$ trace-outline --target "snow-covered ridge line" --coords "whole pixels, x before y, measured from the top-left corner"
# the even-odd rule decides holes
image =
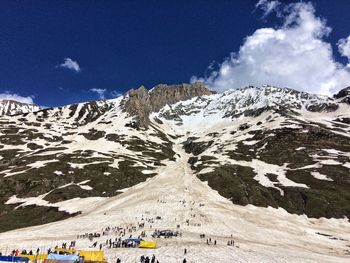
[[[39,111],[41,108],[37,105],[33,104],[23,103],[17,101],[9,100],[0,100],[0,116],[3,115],[10,115],[23,114],[31,112]]]
[[[322,95],[310,94],[286,88],[282,88],[270,86],[266,86],[256,87],[250,86],[238,89],[230,89],[222,93],[207,96],[203,96],[202,100],[196,98],[186,101],[178,102],[172,106],[176,108],[177,105],[186,105],[195,104],[208,110],[218,109],[219,110],[225,110],[228,112],[234,112],[238,114],[245,111],[269,107],[296,109],[305,109],[313,112],[317,111],[321,112],[325,111],[326,112],[338,110],[338,101],[332,98]]]
[[[218,104],[228,102],[237,104],[236,108],[239,108],[247,110],[253,107],[258,108],[272,106],[289,106],[295,108],[306,108],[307,110],[316,111],[312,107],[316,105],[324,105],[320,110],[331,111],[336,110],[336,106],[341,100],[328,97],[324,95],[310,94],[306,92],[298,91],[291,89],[264,85],[259,87],[251,86],[235,89],[229,89],[225,92],[216,94],[202,96],[211,100],[216,100]],[[35,112],[40,116],[42,108],[34,104],[29,104],[8,100],[0,100],[0,115],[12,115]],[[75,107],[81,108],[84,105],[95,103],[99,106],[105,105],[112,105],[119,104],[120,101],[131,99],[128,92],[123,96],[107,100],[90,101],[49,108],[45,109],[44,112],[55,114],[58,111],[65,111],[70,108]],[[147,92],[150,94],[165,87],[171,89],[172,85],[168,86],[162,84],[154,87]],[[181,84],[188,89],[187,84]],[[182,86],[180,85],[174,86],[178,88]],[[179,103],[183,103],[186,101],[181,101]]]

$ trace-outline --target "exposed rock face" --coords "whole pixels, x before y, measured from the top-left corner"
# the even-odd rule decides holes
[[[37,111],[40,110],[40,107],[34,104],[32,104],[24,103],[12,100],[0,100],[0,116],[3,115],[13,115],[20,114]]]
[[[341,90],[336,94],[333,96],[338,99],[341,98],[348,96],[350,96],[350,86]]]
[[[135,89],[137,90],[132,89],[128,92],[126,98],[124,102],[124,110],[132,116],[136,116],[136,122],[129,125],[135,128],[144,127],[148,127],[149,123],[149,117],[148,117],[152,110],[151,104],[150,101],[150,96],[148,90],[143,86],[139,87],[141,88]]]
[[[206,88],[202,83],[198,82],[192,84],[169,85],[161,84],[156,86],[149,91],[143,86],[135,90],[133,89],[128,92],[126,98],[124,102],[124,110],[132,116],[136,116],[136,122],[130,125],[136,128],[144,127],[143,128],[148,127],[149,123],[149,114],[152,112],[157,112],[163,107],[168,104],[173,104],[180,101],[189,99],[205,95],[209,95],[214,94]]]
[[[160,84],[154,87],[150,92],[150,96],[152,108],[153,111],[158,111],[167,104],[173,104],[179,101],[187,100],[195,97],[199,97],[205,95],[210,95],[213,93],[207,89],[201,82],[197,82],[193,84],[169,85]]]

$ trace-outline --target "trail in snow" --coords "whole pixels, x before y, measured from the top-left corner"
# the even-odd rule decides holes
[[[144,182],[125,190],[122,194],[111,198],[107,198],[88,204],[89,208],[85,208],[83,214],[66,220],[39,226],[16,230],[0,234],[0,251],[16,248],[48,248],[67,241],[76,240],[76,235],[93,232],[99,232],[107,226],[126,226],[140,222],[145,222],[145,228],[133,233],[134,237],[138,236],[142,230],[146,230],[148,240],[155,229],[168,229],[181,231],[183,236],[170,239],[156,239],[160,247],[155,250],[146,250],[129,248],[105,249],[106,256],[109,262],[115,261],[117,256],[127,263],[136,262],[142,254],[150,255],[155,254],[161,263],[182,262],[184,247],[189,251],[186,257],[189,262],[211,263],[218,262],[349,262],[350,258],[348,252],[350,241],[350,229],[349,224],[346,220],[326,219],[308,219],[304,216],[290,215],[282,209],[260,208],[249,205],[244,207],[235,205],[210,188],[207,184],[202,182],[194,175],[187,162],[189,156],[181,147],[181,141],[176,141],[174,148],[177,157],[177,161],[167,161],[165,166],[158,168],[158,175]],[[77,239],[77,249],[88,249],[92,243],[85,239]],[[206,240],[209,236],[213,240],[217,240],[217,245],[207,245]],[[227,241],[231,239],[232,234],[236,247],[227,247]],[[161,220],[154,220],[154,223],[147,223],[146,218],[154,218],[161,216]],[[335,239],[320,235],[315,232],[332,235]],[[104,236],[99,241],[104,242],[113,236]],[[206,234],[206,239],[200,239],[199,234]],[[189,219],[189,226],[185,221]]]

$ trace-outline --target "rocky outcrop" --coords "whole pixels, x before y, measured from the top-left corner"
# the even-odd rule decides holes
[[[339,101],[345,103],[350,104],[350,86],[341,90],[336,94],[335,93],[334,98],[339,99],[341,100]]]
[[[156,112],[160,110],[164,106],[168,104],[173,104],[179,101],[187,100],[192,98],[201,96],[206,95],[210,95],[213,93],[207,89],[202,82],[197,82],[193,84],[169,85],[160,84],[154,87],[150,92],[150,96],[151,100],[152,110]]]
[[[141,88],[135,89],[137,90],[131,89],[127,94],[123,102],[123,107],[126,112],[135,117],[135,121],[129,124],[132,127],[137,128],[144,127],[148,127],[149,123],[149,114],[151,113],[152,109],[150,101],[150,96],[148,90],[143,86],[139,87]]]
[[[144,128],[148,127],[150,121],[149,118],[150,113],[159,111],[161,108],[168,104],[173,104],[180,101],[189,99],[200,96],[209,95],[214,94],[209,90],[200,82],[197,82],[193,84],[167,85],[163,84],[157,85],[149,91],[143,86],[137,89],[131,89],[127,94],[123,103],[124,110],[130,114],[131,116],[135,116],[135,122],[131,123],[130,125],[136,128]]]
[[[350,86],[341,90],[336,94],[333,96],[338,99],[341,98],[348,96],[350,96]]]

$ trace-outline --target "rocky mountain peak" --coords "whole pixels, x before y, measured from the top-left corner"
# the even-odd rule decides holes
[[[160,84],[154,87],[149,91],[143,86],[137,89],[131,89],[127,94],[123,103],[124,110],[132,116],[136,116],[136,122],[131,125],[136,128],[144,127],[148,127],[149,123],[149,114],[152,112],[157,112],[163,107],[168,104],[173,104],[180,101],[189,99],[200,96],[209,95],[213,94],[209,89],[205,87],[203,83],[199,82],[191,84],[186,84],[172,85]]]
[[[147,97],[148,95],[148,90],[143,86],[141,86],[137,89],[130,89],[132,90],[128,91],[128,95],[131,97],[137,97],[139,99],[143,99]]]

